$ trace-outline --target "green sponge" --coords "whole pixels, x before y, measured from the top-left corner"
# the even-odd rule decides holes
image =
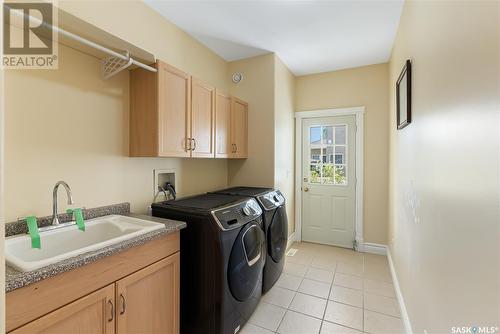
[[[32,248],[36,248],[41,249],[41,245],[39,232],[38,229],[37,220],[35,216],[28,216],[30,217],[26,217],[27,224],[29,233],[31,238],[31,244]]]
[[[85,231],[85,225],[83,217],[82,209],[80,208],[76,208],[74,209],[67,209],[67,213],[70,214],[74,214],[75,219],[79,230],[84,231]]]

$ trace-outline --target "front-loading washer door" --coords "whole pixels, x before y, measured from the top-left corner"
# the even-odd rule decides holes
[[[268,236],[267,235],[268,248],[268,252],[273,261],[277,263],[282,260],[285,254],[286,250],[288,234],[288,223],[286,211],[285,206],[279,206],[275,211],[267,230]]]
[[[241,229],[233,245],[228,265],[228,282],[231,293],[238,301],[247,301],[253,294],[261,279],[265,256],[263,246],[265,242],[265,237],[260,225],[256,222],[250,222]]]

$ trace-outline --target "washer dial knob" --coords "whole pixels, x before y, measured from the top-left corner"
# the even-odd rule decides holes
[[[246,216],[248,216],[252,214],[250,207],[246,206],[243,209],[243,214]]]

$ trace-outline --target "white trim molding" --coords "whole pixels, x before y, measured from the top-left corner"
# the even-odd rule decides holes
[[[405,331],[406,334],[411,334],[413,333],[411,324],[402,293],[396,273],[394,264],[391,253],[390,247],[387,247],[387,256],[391,274],[396,295],[400,309],[401,319],[402,319]]]
[[[288,236],[288,239],[286,249],[288,250],[295,241],[296,237],[296,233],[294,231],[292,234]]]
[[[369,243],[365,242],[362,246],[362,251],[366,253],[376,254],[381,255],[386,255],[387,253],[387,246],[382,244],[373,243]]]
[[[295,239],[300,242],[302,238],[301,220],[302,216],[302,193],[301,189],[302,183],[302,123],[303,119],[337,116],[355,115],[356,123],[356,163],[356,210],[355,219],[356,223],[355,234],[355,249],[359,251],[363,251],[363,213],[364,163],[363,159],[364,155],[364,120],[365,106],[358,107],[327,109],[295,112],[295,117],[296,121],[295,126],[296,131],[295,136],[295,193],[295,219],[296,223],[295,234]]]

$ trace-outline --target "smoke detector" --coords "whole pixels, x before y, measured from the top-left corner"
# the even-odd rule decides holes
[[[232,81],[237,84],[238,83],[243,79],[243,75],[240,73],[234,73],[232,76]]]

